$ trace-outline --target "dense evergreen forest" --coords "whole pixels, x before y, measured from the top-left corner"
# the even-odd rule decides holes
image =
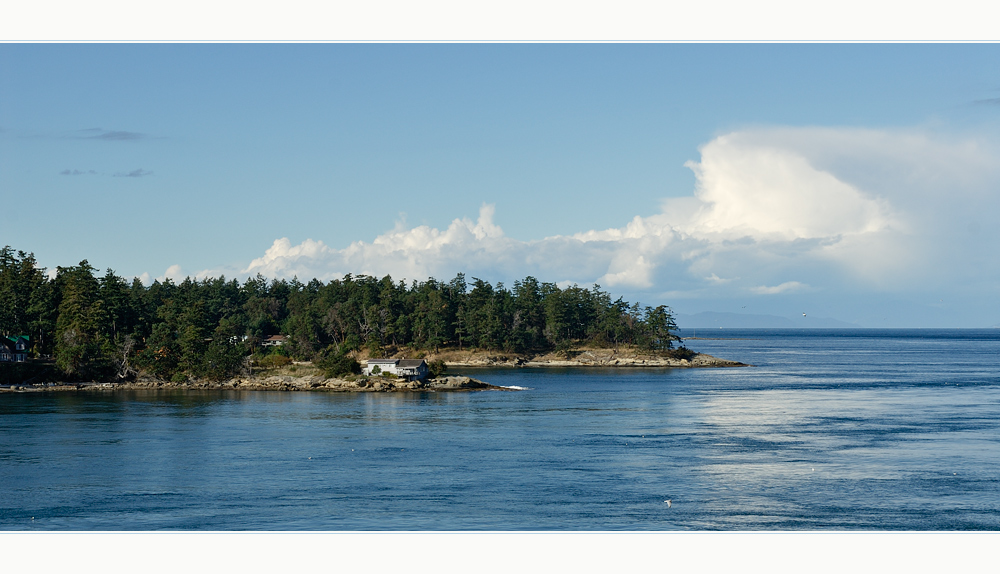
[[[52,358],[62,376],[72,379],[126,379],[142,372],[167,379],[185,377],[228,378],[246,369],[249,356],[265,352],[259,344],[271,335],[286,335],[288,344],[267,350],[299,360],[312,360],[335,370],[356,368],[355,356],[381,356],[402,350],[474,349],[515,353],[561,350],[584,344],[658,351],[668,351],[676,340],[676,325],[668,306],[644,307],[613,298],[600,288],[562,287],[530,277],[515,282],[511,288],[458,274],[451,281],[395,282],[389,277],[350,276],[331,281],[267,280],[259,275],[242,283],[224,278],[154,282],[147,287],[136,278],[129,282],[109,269],[102,275],[85,260],[74,266],[57,268],[52,280],[31,254],[5,247],[0,253],[0,336],[30,336],[32,358]]]

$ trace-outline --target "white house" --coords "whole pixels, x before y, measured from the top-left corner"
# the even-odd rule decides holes
[[[265,347],[278,346],[284,345],[287,341],[287,337],[280,335],[272,335],[262,341],[261,345]]]
[[[426,363],[423,359],[369,359],[366,363],[364,374],[370,376],[374,374],[392,374],[407,380],[424,380],[428,375],[428,367]],[[378,373],[374,372],[377,367]]]

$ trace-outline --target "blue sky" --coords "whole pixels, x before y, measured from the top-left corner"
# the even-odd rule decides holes
[[[511,281],[529,273],[548,281],[594,283],[643,303],[665,303],[684,313],[720,311],[826,316],[867,326],[991,326],[1000,324],[998,236],[993,219],[1000,200],[1000,46],[992,44],[692,44],[263,44],[0,44],[0,197],[6,207],[0,211],[0,243],[35,253],[42,266],[72,265],[86,257],[94,266],[144,278],[218,275],[327,278],[365,272],[410,279],[449,278],[459,271],[493,281]]]

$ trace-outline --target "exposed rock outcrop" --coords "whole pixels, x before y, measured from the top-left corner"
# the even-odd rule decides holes
[[[684,368],[728,367],[751,366],[740,362],[722,359],[706,354],[695,354],[689,358],[678,358],[654,354],[645,354],[630,352],[619,352],[612,349],[593,349],[573,353],[568,357],[564,354],[552,353],[534,356],[495,355],[479,353],[452,354],[444,359],[446,366],[463,367],[661,367]]]
[[[0,388],[0,392],[34,392],[57,391],[166,389],[207,390],[290,391],[339,392],[423,392],[489,390],[512,390],[503,387],[499,387],[465,376],[444,376],[424,381],[414,381],[377,377],[327,378],[316,376],[296,377],[290,376],[270,376],[258,378],[237,378],[221,381],[191,380],[183,382],[174,382],[145,377],[132,382],[110,383],[85,383],[12,386],[8,388]]]

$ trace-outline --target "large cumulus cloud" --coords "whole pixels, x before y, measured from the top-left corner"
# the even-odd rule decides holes
[[[332,279],[350,272],[410,279],[447,278],[460,271],[492,280],[510,280],[531,274],[545,280],[593,283],[654,297],[692,297],[742,294],[760,296],[838,289],[890,291],[955,282],[997,282],[998,266],[984,256],[1000,246],[991,218],[997,211],[998,154],[991,143],[971,137],[944,136],[925,130],[880,130],[837,128],[759,128],[720,135],[702,147],[700,161],[687,163],[697,176],[693,195],[665,199],[659,214],[638,215],[622,226],[527,242],[506,236],[494,219],[493,205],[483,205],[477,219],[456,219],[445,229],[398,225],[370,242],[360,241],[339,249],[312,238],[296,245],[282,237],[240,272],[267,276]]]

